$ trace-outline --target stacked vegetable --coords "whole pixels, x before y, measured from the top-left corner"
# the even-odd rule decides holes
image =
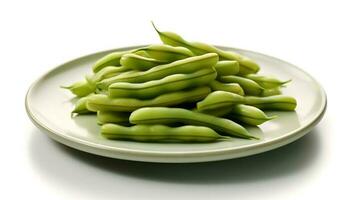
[[[266,116],[263,110],[274,110],[293,111],[296,107],[296,100],[292,97],[281,95],[280,88],[290,81],[282,81],[270,76],[256,75],[260,68],[253,60],[234,52],[225,51],[204,43],[186,41],[180,36],[171,32],[161,32],[154,26],[164,44],[152,45],[127,51],[110,53],[97,61],[92,68],[93,74],[86,76],[84,80],[63,88],[68,89],[79,98],[73,111],[74,114],[97,113],[98,124],[102,125],[101,133],[105,138],[157,142],[209,142],[228,138],[228,136],[250,139],[259,139],[247,131],[242,124],[257,126],[277,116]]]

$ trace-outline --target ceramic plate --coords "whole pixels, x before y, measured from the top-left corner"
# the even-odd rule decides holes
[[[256,128],[247,128],[251,133],[261,136],[261,140],[248,140],[236,138],[226,141],[212,143],[198,144],[162,143],[146,143],[127,141],[113,141],[101,137],[95,116],[79,116],[72,118],[70,114],[73,108],[75,100],[72,94],[65,90],[60,88],[60,85],[68,85],[76,81],[83,79],[84,75],[90,73],[92,64],[104,55],[113,51],[132,49],[136,46],[91,54],[68,62],[55,68],[44,75],[31,86],[26,97],[26,106],[28,114],[33,123],[54,140],[76,149],[103,156],[121,159],[152,162],[182,163],[187,162],[201,162],[228,159],[247,156],[264,152],[287,144],[301,137],[310,131],[321,119],[326,108],[326,96],[321,86],[307,73],[293,65],[273,57],[250,51],[225,47],[220,48],[240,53],[254,59],[261,67],[260,74],[271,74],[283,80],[293,79],[283,90],[283,94],[290,95],[296,98],[298,103],[296,112],[269,112],[267,113],[280,116]]]

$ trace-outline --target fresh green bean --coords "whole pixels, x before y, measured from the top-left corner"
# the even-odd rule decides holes
[[[237,76],[222,76],[218,78],[220,79],[219,80],[226,83],[238,83],[243,89],[245,94],[247,95],[260,96],[262,93],[264,89],[258,84],[252,80],[245,78]]]
[[[103,80],[97,84],[97,88],[105,90],[112,84],[118,82],[140,83],[149,81],[153,80],[157,80],[173,74],[187,73],[191,73],[200,69],[213,67],[217,63],[218,59],[217,54],[213,53],[209,53],[204,55],[191,57],[173,62],[168,64],[160,65],[152,68],[146,71],[132,71],[128,72]]]
[[[212,89],[214,91],[223,91],[235,93],[243,96],[244,95],[244,91],[241,86],[237,83],[223,83],[215,80],[210,83],[211,90]]]
[[[281,93],[281,91],[279,87],[277,87],[278,88],[264,89],[264,90],[261,95],[261,96],[265,97],[269,96],[280,95]]]
[[[151,45],[144,47],[138,49],[137,52],[144,52],[150,57],[159,60],[168,61],[166,62],[171,62],[194,56],[194,54],[188,49],[184,47],[176,47],[168,45],[162,44],[153,44],[155,45]]]
[[[239,62],[240,67],[239,74],[241,75],[254,73],[258,72],[260,68],[259,65],[252,60],[244,56],[234,52],[224,51],[215,47],[214,46],[198,42],[189,42],[183,39],[182,37],[175,33],[171,32],[162,32],[157,29],[153,23],[154,30],[155,29],[163,43],[166,44],[174,46],[180,46],[185,47],[189,49],[196,55],[201,55],[209,52],[218,54],[220,58],[220,60],[235,60]]]
[[[216,71],[212,68],[205,68],[190,74],[177,74],[171,75],[159,80],[155,80],[143,83],[131,83],[121,82],[115,83],[109,86],[109,97],[116,98],[129,98],[148,99],[153,98],[162,94],[196,87],[206,85],[208,84],[216,78]]]
[[[97,114],[97,123],[100,125],[108,123],[113,123],[117,124],[126,125],[130,124],[129,121],[130,112],[124,112],[106,111],[98,111]]]
[[[259,125],[269,120],[276,118],[278,116],[268,116],[261,110],[253,106],[246,105],[240,104],[238,104],[234,106],[231,113],[229,114],[229,118],[231,118],[240,122],[242,122],[249,125],[255,125],[253,126]]]
[[[198,87],[200,88],[195,88],[191,90],[185,91],[180,91],[161,95],[153,99],[146,100],[142,100],[130,98],[110,98],[106,95],[101,94],[97,94],[89,97],[87,104],[87,108],[92,111],[113,111],[130,112],[142,107],[167,106],[173,106],[178,105],[182,103],[189,102],[195,102],[202,99],[208,95],[211,91],[209,87]]]
[[[236,75],[239,71],[239,62],[234,60],[223,60],[225,61],[221,61],[217,62],[216,66],[215,67],[218,76]]]
[[[72,112],[72,114],[88,114],[93,113],[92,111],[88,110],[86,105],[88,100],[88,97],[92,95],[92,94],[87,95],[89,96],[82,97],[78,100],[77,101],[75,105],[75,107]]]
[[[150,69],[155,66],[160,65],[167,63],[167,61],[159,60],[152,58],[150,58],[146,57],[131,53],[130,53],[123,55],[120,61],[120,64],[134,70],[144,71]]]
[[[273,95],[275,96],[261,97],[249,96],[245,97],[245,104],[251,105],[260,109],[265,110],[274,110],[291,111],[295,110],[295,109],[297,105],[296,99],[292,97],[283,95]]]
[[[93,65],[92,69],[94,73],[96,73],[102,69],[108,66],[120,66],[120,60],[122,56],[126,54],[131,52],[132,50],[131,51],[127,51],[113,52],[106,55],[100,59]]]
[[[254,138],[257,139],[257,138],[249,133],[245,128],[234,122],[230,120],[209,115],[180,108],[151,107],[147,108],[143,108],[136,110],[131,114],[129,119],[130,123],[137,124],[169,124],[173,123],[178,122],[186,124],[191,125],[205,126],[211,128],[216,131],[223,134],[227,134],[232,136],[250,139]]]
[[[95,90],[95,87],[92,85],[86,80],[84,80],[76,82],[69,86],[61,86],[61,88],[67,89],[71,91],[72,93],[78,97],[82,97],[86,96],[91,93]]]
[[[245,76],[247,78],[254,81],[264,88],[266,89],[270,89],[274,88],[279,87],[291,81],[291,80],[284,81],[277,79],[273,77],[265,76],[254,74],[249,74]]]
[[[122,126],[114,124],[106,124],[101,127],[101,133],[105,138],[112,139],[120,139],[137,141],[144,142],[212,142],[221,139],[225,139],[227,138],[218,134],[213,130],[209,128],[201,126],[191,126],[171,127],[163,125],[137,125],[129,127]]]
[[[102,69],[96,73],[91,75],[87,75],[86,78],[86,79],[89,83],[94,85],[98,82],[104,79],[110,78],[124,72],[131,70],[130,68],[123,66],[109,66]]]
[[[244,97],[240,95],[229,92],[221,91],[216,91],[211,93],[203,100],[197,103],[197,108],[199,112],[204,112],[207,110],[212,110],[216,109],[217,110],[229,107],[233,107],[236,104],[244,104],[254,106],[260,109],[265,110],[284,110],[288,111],[295,110],[296,106],[296,101],[293,97],[282,95],[278,95],[266,97],[244,96]]]

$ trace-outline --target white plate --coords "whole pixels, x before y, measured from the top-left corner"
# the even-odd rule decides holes
[[[73,95],[59,87],[83,79],[84,75],[90,73],[92,64],[102,56],[113,51],[132,49],[136,46],[96,53],[76,59],[59,66],[45,74],[30,87],[26,97],[26,106],[28,114],[34,124],[55,140],[68,146],[87,152],[108,157],[140,161],[176,163],[191,162],[199,162],[229,159],[251,155],[263,152],[283,146],[301,137],[310,131],[321,119],[325,111],[327,102],[325,94],[322,88],[313,77],[295,66],[281,60],[262,54],[250,51],[225,47],[219,48],[238,52],[255,60],[261,67],[260,74],[272,74],[283,80],[293,79],[283,91],[283,94],[290,95],[296,98],[298,103],[296,112],[272,112],[267,114],[277,114],[279,117],[264,124],[257,128],[248,128],[249,131],[262,137],[260,140],[249,140],[234,138],[228,141],[201,144],[157,143],[144,143],[128,141],[118,141],[108,140],[100,136],[95,116],[80,116],[72,118],[70,114],[73,108]]]

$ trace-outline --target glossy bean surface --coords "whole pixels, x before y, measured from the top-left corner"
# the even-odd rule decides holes
[[[118,75],[121,73],[131,70],[130,68],[122,66],[108,66],[99,71],[98,72],[91,75],[87,75],[86,78],[86,79],[90,84],[94,84],[94,85],[98,82],[104,79],[110,78],[114,76]]]
[[[223,61],[219,61],[215,66],[216,72],[217,70],[217,75],[219,76],[236,75],[239,71],[239,62],[234,60],[225,60]]]
[[[245,97],[245,104],[251,105],[260,109],[265,110],[274,110],[289,111],[293,111],[296,109],[297,103],[296,99],[290,96],[282,95],[274,95],[276,96],[263,97],[259,97],[249,96]]]
[[[94,94],[90,94],[90,95],[83,97],[79,98],[75,104],[75,106],[72,112],[72,114],[86,114],[95,113],[87,109],[87,105],[88,97]]]
[[[134,70],[145,71],[155,66],[160,65],[167,63],[169,63],[167,61],[159,60],[152,58],[150,58],[146,57],[131,53],[130,53],[123,55],[120,61],[120,63],[121,65],[129,68]]]
[[[254,81],[249,79],[238,76],[222,76],[218,78],[220,79],[219,80],[226,83],[237,83],[243,88],[245,95],[248,95],[259,96],[263,93],[264,89],[263,87],[262,87]]]
[[[236,104],[241,103],[241,104],[245,102],[245,98],[242,96],[234,93],[223,91],[214,91],[201,101],[197,103],[197,110],[200,112],[208,112],[213,113],[216,111],[223,109],[232,108]]]
[[[265,76],[254,74],[249,74],[245,76],[247,78],[254,81],[264,88],[266,89],[270,89],[279,87],[291,81],[292,80],[288,80],[284,81],[278,79],[274,77],[269,76]]]
[[[241,86],[237,83],[223,83],[219,81],[215,80],[211,82],[210,81],[210,86],[213,91],[224,91],[234,93],[241,95],[244,95],[244,91]]]
[[[150,57],[155,59],[164,61],[168,62],[172,62],[174,61],[183,59],[194,56],[194,54],[188,49],[184,47],[176,47],[168,45],[162,44],[153,44],[155,45],[151,45],[138,49],[137,52],[144,52]]]
[[[120,60],[122,56],[132,51],[121,51],[119,52],[113,52],[108,54],[104,56],[95,63],[92,68],[92,71],[95,73],[106,67],[111,66],[119,66],[120,64]]]
[[[257,138],[250,134],[245,128],[238,124],[230,120],[209,115],[180,108],[150,107],[148,108],[142,108],[135,111],[131,114],[129,119],[130,123],[137,124],[168,124],[177,123],[177,122],[186,124],[193,125],[203,126],[211,128],[219,133],[248,139]]]
[[[103,80],[97,84],[97,88],[104,90],[108,88],[112,84],[118,82],[140,83],[155,80],[161,79],[167,76],[174,74],[181,74],[191,73],[204,68],[212,68],[218,61],[218,55],[213,53],[209,53],[204,55],[191,57],[173,62],[168,64],[160,65],[152,68],[146,71],[132,71],[128,72]]]
[[[125,125],[129,125],[129,119],[130,113],[128,112],[124,112],[106,111],[98,111],[97,114],[97,123],[101,125],[103,124],[110,123]]]
[[[84,80],[76,82],[71,85],[67,86],[61,86],[61,88],[67,89],[72,92],[72,93],[78,97],[82,97],[86,96],[91,93],[95,91],[95,87],[86,80]]]
[[[149,99],[163,94],[177,91],[182,90],[189,88],[194,88],[200,86],[207,85],[216,78],[216,71],[212,68],[207,68],[188,74],[174,74],[166,77],[162,79],[158,80],[149,81],[144,83],[131,83],[121,82],[115,83],[109,86],[109,96],[113,98],[128,98]]]
[[[259,125],[263,123],[272,119],[276,118],[276,116],[268,116],[261,110],[253,106],[246,105],[240,104],[238,104],[234,106],[230,114],[229,113],[229,118],[231,118],[238,121],[238,122],[242,122],[249,125],[255,125],[253,126]]]
[[[215,141],[219,139],[225,139],[226,137],[220,135],[213,130],[207,127],[199,126],[191,126],[189,125],[177,127],[171,127],[163,125],[136,125],[129,127],[122,126],[115,124],[104,124],[101,128],[101,134],[106,138],[111,139],[115,139],[130,140],[144,142],[211,142]]]
[[[110,98],[106,95],[101,94],[97,94],[89,97],[87,104],[87,108],[92,111],[115,111],[130,112],[143,107],[166,106],[173,106],[181,104],[187,102],[195,102],[200,100],[206,97],[211,91],[209,87],[201,87],[195,88],[190,90],[174,92],[161,95],[153,99],[143,100],[131,98]]]

